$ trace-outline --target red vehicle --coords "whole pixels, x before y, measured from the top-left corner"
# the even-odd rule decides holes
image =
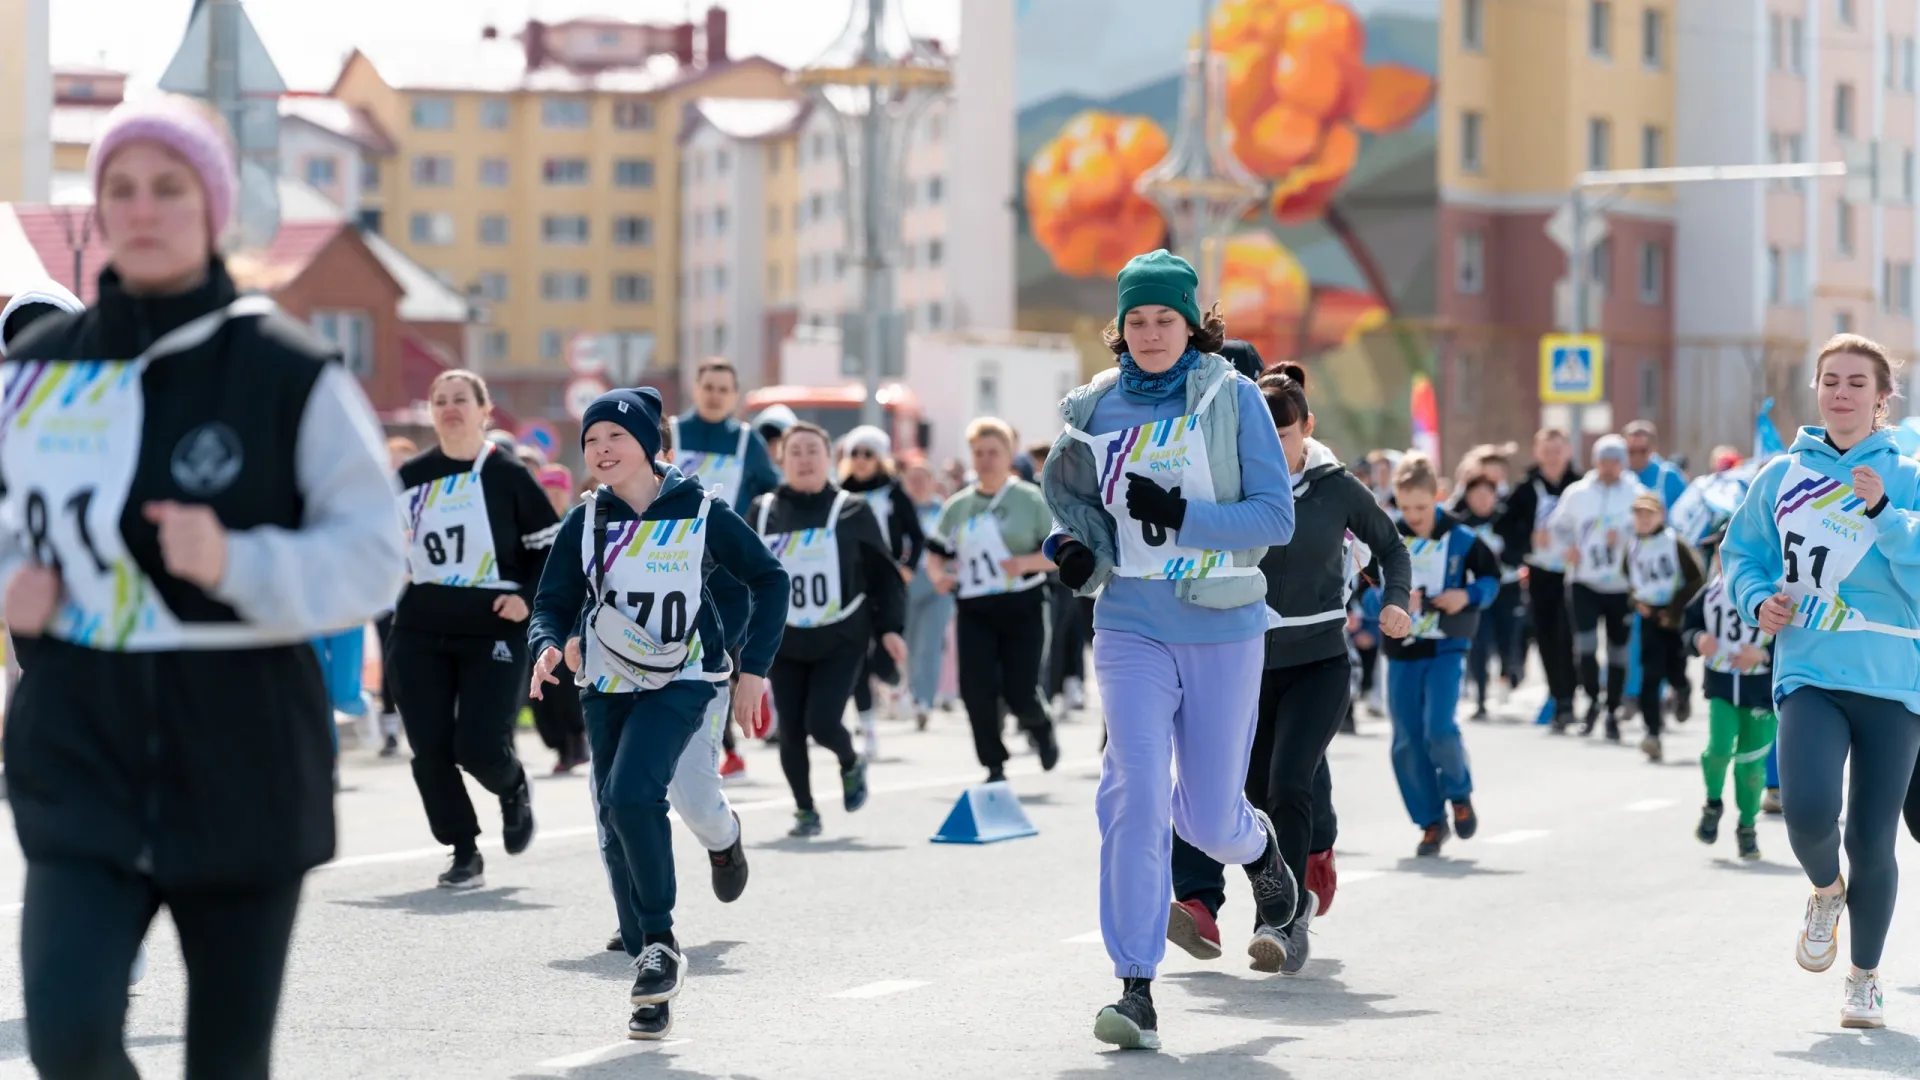
[[[745,401],[745,415],[750,419],[775,404],[788,406],[799,419],[822,426],[836,441],[860,423],[865,395],[864,385],[851,383],[837,386],[776,385],[748,392]],[[886,417],[883,425],[891,437],[895,456],[900,457],[910,451],[924,453],[929,437],[929,427],[915,393],[902,383],[891,382],[882,385],[876,396]]]

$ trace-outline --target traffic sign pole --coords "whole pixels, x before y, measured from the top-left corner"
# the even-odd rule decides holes
[[[1579,243],[1586,233],[1587,204],[1584,190],[1576,185],[1571,193],[1572,234],[1576,239],[1576,250],[1570,253],[1569,277],[1572,299],[1568,330],[1570,334],[1579,335],[1586,333],[1586,292],[1590,250]],[[1577,471],[1581,464],[1584,436],[1584,406],[1576,403],[1570,406],[1570,440],[1573,466]]]

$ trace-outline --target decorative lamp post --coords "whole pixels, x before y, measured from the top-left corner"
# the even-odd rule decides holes
[[[841,321],[843,364],[857,354],[866,386],[862,422],[879,425],[884,421],[878,397],[884,357],[895,341],[903,341],[902,321],[894,305],[891,272],[899,241],[901,175],[910,131],[921,110],[951,86],[951,70],[944,56],[909,34],[897,0],[854,0],[844,31],[821,55],[795,73],[792,79],[833,117],[847,203],[847,261],[861,269],[860,310],[845,313]]]
[[[1201,296],[1217,299],[1220,289],[1222,241],[1268,190],[1233,153],[1226,117],[1226,58],[1213,55],[1210,46],[1210,0],[1200,0],[1199,46],[1189,54],[1183,85],[1180,119],[1166,157],[1140,177],[1135,189],[1160,209],[1170,229],[1177,252],[1190,261],[1199,273]]]

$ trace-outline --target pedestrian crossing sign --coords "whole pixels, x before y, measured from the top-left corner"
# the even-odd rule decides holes
[[[1540,376],[1540,400],[1542,404],[1590,404],[1602,400],[1604,384],[1604,341],[1598,334],[1554,334],[1541,337],[1539,348]]]

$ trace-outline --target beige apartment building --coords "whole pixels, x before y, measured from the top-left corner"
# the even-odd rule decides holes
[[[49,66],[49,0],[0,0],[0,202],[46,198],[51,169],[48,127],[52,81]]]

